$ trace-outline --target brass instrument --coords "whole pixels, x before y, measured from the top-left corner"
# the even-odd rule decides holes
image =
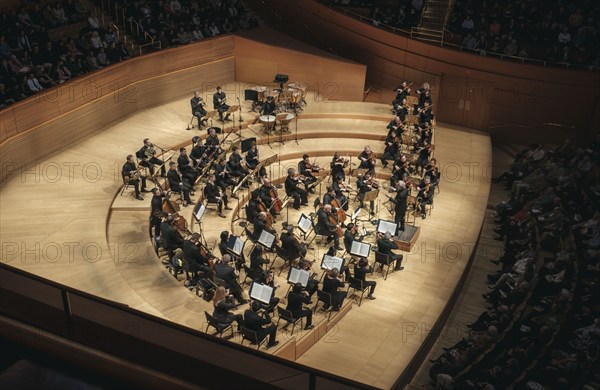
[[[151,159],[149,158],[153,158],[156,154],[156,151],[152,144],[147,148],[146,147],[145,154],[146,158]]]
[[[138,167],[137,169],[128,173],[129,177],[129,180],[132,181],[139,180],[141,177],[141,167]]]

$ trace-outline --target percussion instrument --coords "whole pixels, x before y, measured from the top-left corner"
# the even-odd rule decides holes
[[[259,117],[259,121],[263,124],[265,133],[266,132],[270,132],[272,129],[275,123],[276,119],[276,117],[272,115],[263,115]]]
[[[267,90],[267,88],[263,86],[253,86],[255,87],[251,87],[250,90],[257,91],[258,93],[258,100],[260,101],[264,101],[265,97],[265,93]]]

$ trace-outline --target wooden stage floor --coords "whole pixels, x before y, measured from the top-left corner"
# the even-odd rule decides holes
[[[152,250],[148,235],[149,193],[144,201],[137,201],[128,193],[119,197],[121,184],[120,171],[126,155],[135,153],[146,137],[165,149],[190,144],[193,135],[207,136],[205,131],[184,130],[190,119],[188,98],[142,111],[87,138],[36,164],[32,164],[6,181],[0,192],[0,234],[3,261],[10,265],[55,281],[193,328],[204,330],[204,311],[212,308],[169,275]],[[356,304],[322,339],[299,358],[297,362],[382,388],[389,388],[401,373],[433,325],[463,272],[482,224],[490,186],[488,168],[492,159],[490,136],[472,130],[439,124],[435,133],[436,156],[442,167],[441,192],[435,196],[435,206],[430,217],[415,222],[422,230],[416,249],[405,258],[404,271],[391,273],[385,282],[378,272],[371,277],[378,282],[375,301],[365,301],[359,308]],[[326,167],[336,149],[355,157],[367,143],[381,153],[387,124],[391,118],[387,105],[372,103],[329,102],[310,95],[307,108],[297,122],[298,142],[292,139],[259,146],[261,160],[276,153],[281,157],[269,170],[273,178],[282,177],[288,166],[296,166],[302,153],[315,155],[320,165]],[[205,236],[211,248],[222,229],[241,233],[230,210],[224,220],[210,213],[203,222]],[[263,137],[259,123],[243,129],[242,137]],[[291,209],[283,213],[276,226],[286,219],[295,224],[300,213]],[[390,219],[380,194],[380,218]],[[321,257],[326,247],[316,246],[309,256]],[[243,115],[246,121],[254,120],[245,101]],[[279,280],[281,297],[286,293],[284,272]],[[190,206],[182,212],[189,221],[192,211]],[[313,210],[311,205],[300,210],[307,214]],[[297,126],[295,121],[290,124],[293,136]],[[378,173],[390,173],[379,166]]]

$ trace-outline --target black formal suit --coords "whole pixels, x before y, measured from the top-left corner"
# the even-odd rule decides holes
[[[204,191],[204,196],[207,198],[208,202],[214,203],[218,204],[217,208],[219,213],[222,213],[223,204],[227,207],[228,203],[227,202],[227,195],[221,193],[217,185],[211,182],[207,182]]]
[[[223,113],[227,111],[227,110],[231,107],[222,101],[226,98],[226,96],[225,92],[220,91],[222,92],[216,92],[213,96],[213,105],[214,109],[218,111],[220,120],[223,120]],[[228,113],[225,119],[229,118],[229,114]]]
[[[308,189],[308,185],[314,183],[317,179],[312,173],[312,169],[308,168],[306,163],[303,160],[298,163],[298,170],[300,175],[305,176],[304,183],[307,187],[307,191]]]
[[[338,161],[334,156],[330,165],[331,169],[331,174],[334,179],[334,182],[337,182],[336,178],[341,176],[343,180],[345,180],[344,163],[342,158],[341,157]]]
[[[310,303],[310,295],[298,294],[291,291],[288,295],[288,303],[286,309],[290,311],[295,319],[306,317],[307,321],[305,327],[310,327],[312,324],[312,310],[303,308],[303,304],[307,304]]]
[[[357,187],[359,191],[358,197],[361,203],[360,207],[363,207],[363,201],[366,193],[371,191],[372,189],[366,181],[365,182],[364,176],[360,176],[357,180]],[[372,212],[374,209],[374,200],[370,200],[370,208]]]
[[[248,222],[254,224],[254,223],[258,218],[259,211],[258,206],[258,201],[254,199],[250,199],[250,200],[246,206],[246,214]]]
[[[286,254],[292,259],[297,259],[305,256],[307,252],[306,247],[300,243],[293,233],[283,232],[280,237],[281,247]]]
[[[171,258],[175,249],[182,247],[183,243],[183,239],[176,229],[167,222],[163,221],[160,226],[160,236],[163,243],[163,247],[169,252],[169,257]]]
[[[398,249],[398,247],[394,241],[383,238],[377,239],[377,244],[378,252],[389,256],[391,262],[392,261],[397,260],[395,268],[398,269],[401,265],[402,260],[403,256],[392,252],[393,249]]]
[[[202,103],[202,99],[199,97],[192,97],[190,101],[190,102],[192,113],[198,120],[198,128],[200,128],[202,124],[202,118],[206,117],[207,112],[203,107],[201,103]]]
[[[244,323],[246,328],[256,332],[258,342],[262,341],[269,334],[269,345],[273,345],[275,342],[277,328],[275,324],[271,324],[271,319],[267,313],[263,318],[259,314],[252,310],[249,309],[244,312]]]
[[[235,304],[229,300],[223,299],[217,303],[217,304],[214,308],[213,316],[217,323],[225,325],[229,325],[233,323],[233,321],[237,321],[238,326],[243,325],[243,316],[238,314],[234,314],[229,311],[236,308]]]
[[[178,172],[174,169],[170,169],[167,174],[167,178],[169,183],[169,186],[172,191],[181,193],[184,200],[189,203],[192,203],[190,196],[190,191],[191,187],[187,181],[183,181]]]
[[[386,146],[384,152],[380,158],[381,163],[384,167],[388,164],[387,160],[394,160],[394,161],[398,158],[399,154],[399,145],[397,142],[393,142],[391,137],[389,140],[386,140]]]
[[[238,154],[232,154],[229,159],[228,164],[228,168],[231,172],[231,176],[242,178],[246,176],[248,174],[248,170],[241,166],[242,157]]]
[[[219,262],[214,265],[214,270],[216,277],[224,281],[226,285],[225,287],[229,289],[232,295],[240,302],[244,302],[245,300],[242,293],[242,289],[237,280],[234,268],[224,263]]]
[[[231,187],[235,186],[235,182],[230,176],[227,169],[223,164],[219,163],[214,163],[213,167],[215,176],[215,184],[222,189],[222,191],[225,195],[227,187]]]
[[[410,92],[409,93],[408,87],[402,88],[401,86],[396,89],[397,94],[395,99],[393,100],[392,105],[401,104],[404,99],[408,96]]]
[[[286,179],[284,184],[286,195],[294,198],[293,208],[299,209],[301,204],[308,204],[308,195],[307,191],[299,187],[299,181],[294,179],[292,176],[288,175]]]
[[[265,102],[262,107],[261,111],[261,115],[275,115],[276,113],[276,105],[274,101],[270,101],[272,102]]]
[[[364,150],[359,156],[360,164],[359,168],[363,169],[367,169],[367,173],[369,173],[372,177],[375,171],[375,162],[369,157],[372,157],[373,153],[369,154],[367,154]],[[362,161],[363,158],[367,160]]]
[[[259,218],[256,218],[253,225],[254,229],[253,234],[253,238],[254,240],[258,240],[263,230],[267,230],[269,232],[276,235],[276,231],[271,227],[269,227],[265,221]]]
[[[405,216],[407,209],[407,200],[409,192],[407,188],[403,188],[397,192],[395,198],[390,200],[395,204],[395,223],[400,224],[400,230],[404,231],[405,221]]]
[[[369,286],[370,290],[369,295],[371,295],[374,293],[377,283],[374,281],[367,281],[366,279],[366,275],[367,273],[371,273],[373,271],[372,267],[360,267],[357,262],[354,266],[354,277],[359,280],[363,281],[363,286]]]
[[[140,197],[140,180],[141,182],[141,189],[145,190],[146,186],[146,176],[140,176],[141,179],[133,179],[129,178],[128,183],[134,185],[134,188],[136,197]],[[122,174],[123,178],[129,177],[131,173],[137,170],[135,163],[126,162],[122,168]]]
[[[323,208],[320,208],[317,213],[317,224],[315,228],[316,232],[321,235],[328,235],[328,241],[334,240],[334,245],[335,243],[336,248],[339,248],[339,238],[337,234],[337,225],[333,224],[329,219],[329,215],[332,214],[327,214]]]
[[[268,210],[269,208],[272,215],[276,215],[276,211],[272,207],[271,192],[270,194],[271,187],[267,187],[267,186],[263,184],[260,188],[259,191],[259,195],[262,201],[265,205]]]
[[[344,282],[336,278],[332,278],[326,275],[323,281],[323,291],[330,294],[332,298],[332,304],[334,310],[338,310],[342,306],[343,302],[347,295],[347,291],[338,291],[338,289],[344,287]],[[325,308],[329,307],[327,304]]]
[[[263,265],[268,265],[271,261],[261,256],[255,255],[251,256],[250,265],[250,275],[253,280],[258,282],[262,278],[263,272]]]
[[[348,211],[349,207],[349,203],[347,198],[342,190],[339,183],[336,181],[332,182],[332,186],[335,192],[335,196],[344,211]]]
[[[160,231],[161,217],[165,214],[162,210],[162,203],[163,199],[162,195],[156,196],[158,195],[153,195],[151,202],[150,224],[154,229],[154,234],[155,238],[160,236]]]
[[[193,169],[190,165],[190,158],[186,155],[179,155],[177,162],[179,171],[182,175],[183,179],[187,181],[191,188],[194,184],[197,177],[197,171]]]
[[[139,160],[140,165],[149,169],[151,176],[153,176],[155,171],[154,165],[158,165],[161,166],[161,175],[165,176],[166,172],[166,168],[165,168],[163,160],[161,160],[155,157],[147,158],[146,153],[148,146],[144,145],[141,149],[136,152],[136,156]]]

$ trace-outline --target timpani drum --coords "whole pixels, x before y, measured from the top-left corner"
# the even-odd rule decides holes
[[[276,117],[272,115],[263,115],[259,117],[259,121],[263,124],[265,133],[266,132],[270,132],[272,130],[276,120]]]
[[[258,100],[262,102],[263,101],[265,100],[265,94],[267,90],[267,88],[263,86],[255,86],[249,89],[259,92],[258,93]]]
[[[289,124],[295,117],[295,115],[291,113],[280,113],[279,115],[278,113],[276,119],[280,122],[281,126],[281,132],[289,132]]]

